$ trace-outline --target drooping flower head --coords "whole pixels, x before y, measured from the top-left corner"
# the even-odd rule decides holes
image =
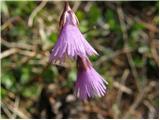
[[[66,2],[63,13],[60,20],[60,34],[59,34],[57,42],[56,42],[54,47],[52,50],[50,57],[50,62],[54,63],[58,61],[61,63],[64,63],[66,59],[66,58],[77,59],[77,56],[83,56],[85,57],[98,54],[86,40],[82,34],[81,33],[78,27],[78,20],[76,16],[72,10],[67,2]]]
[[[64,10],[60,19],[59,27],[60,29],[60,33],[58,37],[58,39],[53,48],[50,57],[50,62],[55,63],[58,61],[61,63],[64,63],[67,57],[75,60],[77,61],[77,68],[78,70],[77,75],[77,79],[75,85],[75,92],[76,96],[82,100],[85,100],[91,97],[99,97],[103,96],[106,92],[106,88],[105,83],[107,84],[107,83],[96,71],[93,67],[91,63],[88,58],[88,56],[95,55],[97,55],[98,54],[86,40],[80,31],[78,27],[79,22],[76,16],[70,7],[67,1],[65,4]]]
[[[108,84],[95,70],[92,65],[88,58],[80,57],[78,57],[77,62],[78,71],[77,80],[75,84],[75,92],[76,96],[82,100],[85,100],[91,97],[97,97],[95,96],[99,97],[104,96],[104,95],[106,92],[106,88],[105,83]]]

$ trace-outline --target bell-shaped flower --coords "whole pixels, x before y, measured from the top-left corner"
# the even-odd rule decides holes
[[[93,67],[91,63],[88,58],[80,57],[78,57],[77,63],[78,69],[77,82],[76,80],[75,87],[75,92],[76,96],[82,100],[85,100],[91,97],[99,97],[104,96],[104,95],[106,92],[106,88],[105,83],[108,84],[107,81],[104,80],[96,71]]]
[[[76,16],[70,7],[69,4],[66,3],[65,6],[65,8],[61,17],[60,22],[60,33],[58,37],[58,39],[53,48],[50,57],[50,62],[54,63],[57,61],[61,62],[59,63],[64,63],[66,59],[66,58],[77,59],[77,56],[83,56],[88,57],[86,56],[96,55],[98,54],[95,50],[87,41],[84,37],[82,33],[80,31],[78,27],[78,20]]]

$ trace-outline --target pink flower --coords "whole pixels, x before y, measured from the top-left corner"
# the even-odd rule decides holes
[[[77,80],[75,86],[75,92],[76,96],[82,100],[85,100],[91,97],[97,97],[95,96],[99,97],[104,96],[104,95],[106,92],[106,88],[105,83],[108,84],[95,70],[92,66],[92,65],[89,60],[88,58],[78,57],[77,64],[78,62],[78,73]]]
[[[60,63],[64,63],[66,59],[67,58],[76,59],[78,55],[79,56],[83,56],[85,57],[98,54],[90,44],[86,41],[84,37],[81,33],[78,27],[78,20],[76,16],[67,3],[65,4],[65,8],[61,17],[60,24],[60,33],[57,41],[53,49],[52,50],[50,57],[50,62],[56,63],[54,62],[60,61]]]

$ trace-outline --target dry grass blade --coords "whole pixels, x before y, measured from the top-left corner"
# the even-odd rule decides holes
[[[125,83],[129,74],[129,70],[127,69],[126,69],[123,74],[121,80],[121,84],[124,85],[125,85]],[[119,91],[117,97],[117,106],[120,108],[121,99],[123,91]]]
[[[5,51],[1,53],[0,58],[1,59],[2,59],[16,53],[20,50],[16,48],[12,48],[10,49]]]
[[[132,94],[132,90],[124,85],[119,83],[119,82],[114,81],[113,84],[113,86],[117,88],[121,91],[128,94]]]
[[[128,118],[130,115],[130,113],[131,115],[140,103],[140,101],[141,103],[143,99],[152,88],[156,86],[156,82],[152,81],[148,84],[150,85],[145,85],[147,86],[143,89],[142,90],[137,96],[134,102],[131,106],[126,114],[125,113],[124,119]]]
[[[124,49],[127,51],[129,50],[128,45],[128,37],[127,32],[126,25],[124,21],[125,20],[123,11],[121,7],[122,6],[118,6],[117,11],[120,23],[121,28],[123,35],[124,45]],[[127,52],[126,55],[130,66],[131,68],[131,70],[133,74],[135,81],[138,91],[140,90],[140,88],[138,82],[138,74],[136,70],[135,66],[133,62],[133,59],[131,54]]]
[[[42,1],[40,5],[34,9],[30,16],[28,20],[28,25],[31,27],[33,24],[33,20],[34,18],[41,9],[47,4],[47,0],[43,1]]]

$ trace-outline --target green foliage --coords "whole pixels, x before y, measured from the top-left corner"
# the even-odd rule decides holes
[[[76,15],[79,21],[80,21],[84,20],[85,16],[84,12],[80,10],[79,9],[76,13]]]
[[[3,88],[2,87],[0,91],[1,97],[1,99],[4,99],[7,94],[7,91]]]
[[[28,87],[24,87],[20,93],[22,94],[22,96],[26,97],[30,97],[34,98],[40,94],[40,89],[41,91],[39,84],[34,84],[36,85],[32,85]]]
[[[133,57],[133,61],[134,65],[138,68],[142,68],[144,65],[145,64],[143,60],[140,56],[136,55],[134,56]]]
[[[148,84],[154,81],[157,85],[158,81],[158,64],[155,59],[158,55],[158,49],[156,44],[158,43],[158,35],[159,17],[158,12],[159,6],[159,2],[128,2],[124,1],[120,2],[84,2],[80,1],[76,14],[80,22],[79,26],[80,30],[91,45],[96,49],[100,56],[90,56],[89,58],[92,62],[95,69],[109,83],[107,88],[109,89],[108,96],[107,95],[98,103],[92,102],[96,107],[101,106],[103,107],[98,114],[101,114],[96,118],[107,117],[100,112],[104,110],[108,118],[116,118],[120,112],[121,119],[126,113],[126,112],[134,102],[136,97],[146,86],[141,86],[146,82]],[[10,98],[10,92],[16,96],[20,96],[20,103],[19,108],[25,109],[32,116],[33,112],[35,111],[36,107],[27,106],[27,108],[23,106],[25,101],[30,101],[32,105],[38,102],[43,88],[53,83],[58,89],[52,92],[59,95],[54,97],[55,106],[52,106],[53,108],[58,105],[61,100],[67,93],[63,91],[63,87],[69,91],[73,91],[74,85],[77,75],[77,70],[73,62],[67,69],[54,64],[48,64],[48,59],[51,51],[51,47],[56,43],[59,34],[59,30],[57,29],[59,17],[63,9],[62,4],[58,2],[49,1],[36,15],[33,19],[33,25],[29,28],[28,23],[29,15],[42,3],[35,1],[1,1],[2,27],[7,26],[2,31],[1,29],[2,37],[1,46],[3,55],[9,52],[14,48],[18,48],[18,52],[9,53],[9,55],[1,59],[2,66],[1,81],[2,87],[0,91],[2,101]],[[154,85],[154,89],[144,97],[144,102],[150,98],[149,103],[155,107],[159,105],[157,94],[158,87]],[[123,89],[133,91],[131,95],[127,94],[124,90],[120,104],[124,109],[122,110],[117,107],[117,95],[123,86],[127,87]],[[126,26],[126,32],[123,33],[120,23],[120,19],[117,12],[117,9],[120,4],[125,18],[124,22]],[[137,108],[137,112],[132,114],[135,116],[143,116],[148,113],[147,106],[143,105],[141,106],[142,101]],[[132,62],[138,74],[138,78],[135,79],[126,54],[128,52],[132,55]],[[124,85],[121,82],[123,75],[125,69],[129,70],[129,74]],[[73,106],[69,104],[69,109],[78,109],[74,106],[82,106],[82,104],[76,100],[72,102]],[[127,37],[127,45],[130,51],[123,51],[125,42],[124,37],[124,33]],[[138,92],[135,82],[143,88]],[[119,82],[119,87],[113,85],[115,81]],[[86,107],[87,103],[85,103],[81,109]],[[15,103],[15,98],[10,99]],[[66,103],[64,109],[68,109]],[[46,111],[42,111],[43,113],[48,114]],[[157,29],[157,31],[152,30],[152,28]],[[55,114],[62,113],[62,111],[58,112]],[[154,96],[153,99],[148,96]],[[143,110],[140,115],[141,108]],[[89,110],[88,113],[92,113]]]
[[[93,4],[90,9],[88,13],[88,16],[87,17],[90,25],[96,24],[97,20],[100,18],[101,14],[101,12],[99,8],[94,4]]]
[[[48,69],[48,70],[43,72],[42,75],[43,80],[47,83],[51,83],[55,81],[54,77],[55,78],[56,78],[56,74],[53,73],[57,70],[56,69],[52,70],[53,69]]]
[[[85,20],[81,21],[80,25],[81,24],[79,27],[82,32],[82,33],[87,31],[88,29],[88,21]]]
[[[90,59],[91,61],[96,62],[98,60],[98,56],[91,56]]]
[[[116,14],[113,10],[110,9],[109,8],[105,14],[106,23],[109,24],[109,27],[111,31],[120,32],[121,28],[120,30],[120,27]]]
[[[16,1],[6,1],[6,3],[9,9],[17,8],[13,11],[15,12],[11,12],[11,15],[14,16],[24,16],[25,17],[31,13],[32,11],[36,6],[35,2],[33,1],[27,2],[29,1],[14,2]]]
[[[11,89],[13,86],[15,82],[15,79],[12,72],[7,72],[3,74],[2,75],[2,79],[1,80],[3,84],[4,84],[7,89]]]
[[[49,41],[52,41],[50,42],[55,43],[57,40],[57,36],[59,36],[55,33],[51,33],[49,37]]]
[[[65,81],[63,85],[70,88],[73,88],[75,80],[76,80],[77,76],[76,77],[77,72],[76,69],[73,68],[69,73],[68,76],[68,81]]]

